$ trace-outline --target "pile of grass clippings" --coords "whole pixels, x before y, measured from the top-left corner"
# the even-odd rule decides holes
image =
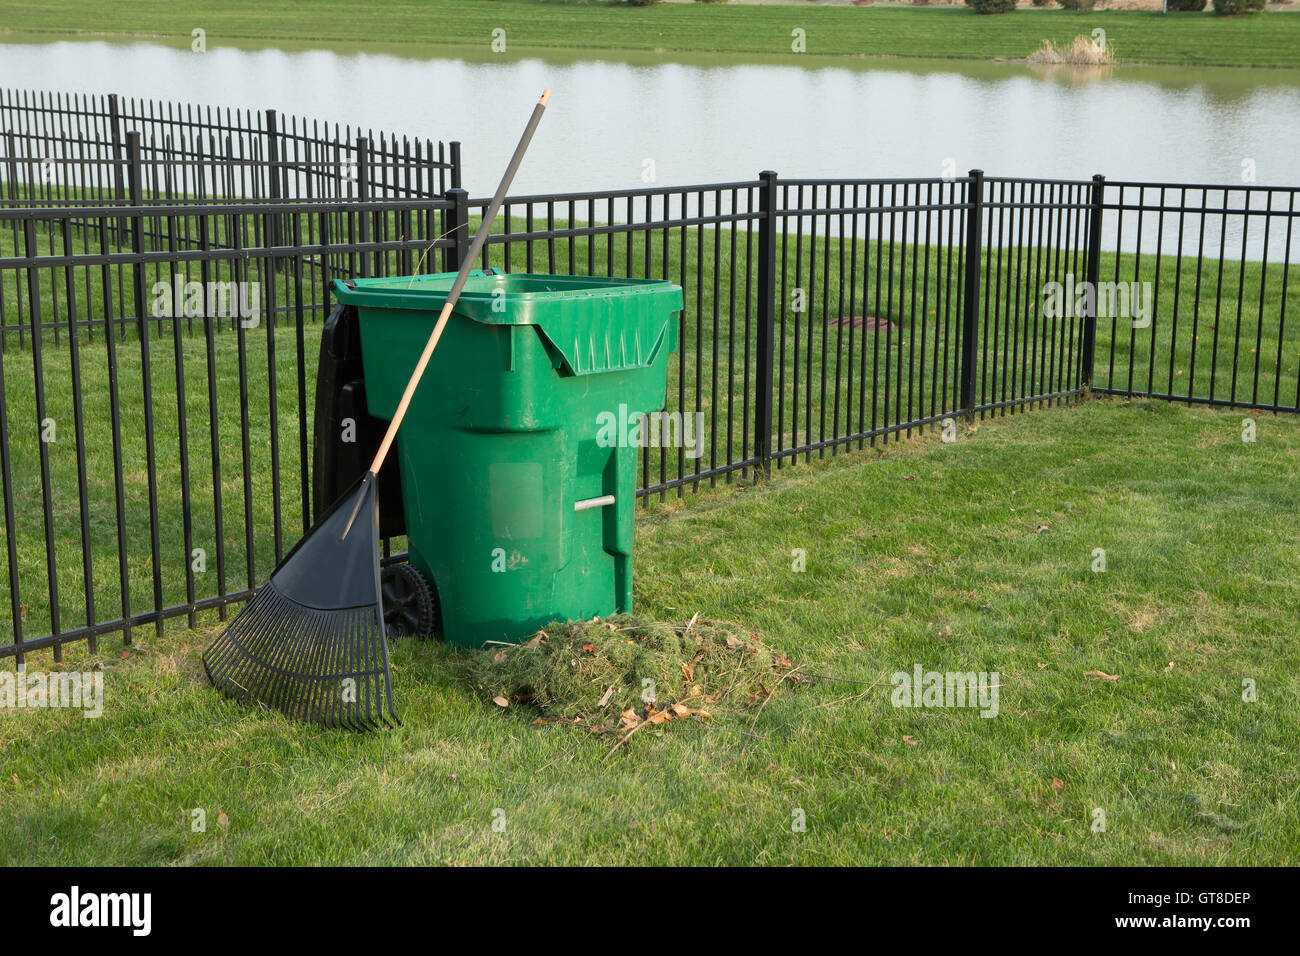
[[[489,647],[477,653],[469,666],[469,679],[499,706],[529,705],[541,713],[536,723],[576,723],[596,732],[629,732],[641,726],[685,719],[703,720],[762,705],[794,667],[788,657],[762,643],[758,635],[737,626],[695,618],[682,624],[660,623],[624,614],[608,618],[554,623],[519,645]]]

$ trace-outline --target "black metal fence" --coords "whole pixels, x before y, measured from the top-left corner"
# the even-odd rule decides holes
[[[14,640],[0,646],[0,657],[52,646],[57,661],[64,643],[121,629],[129,643],[133,628],[183,614],[194,624],[197,612],[246,598],[309,521],[309,425],[312,414],[318,327],[332,277],[405,273],[447,265],[448,200],[291,201],[142,204],[140,179],[129,180],[129,205],[0,209],[0,230],[17,245],[0,256],[0,326],[27,328],[23,338],[0,357],[0,475],[7,548],[6,606]]]
[[[774,172],[746,182],[556,196],[516,196],[504,209],[511,225],[488,241],[480,265],[528,271],[644,276],[672,279],[685,289],[680,351],[670,377],[670,409],[704,416],[708,431],[691,459],[686,448],[658,449],[642,459],[642,496],[729,480],[735,472],[831,454],[902,432],[907,434],[957,412],[970,414],[1057,401],[1082,392],[1080,357],[1082,323],[1023,326],[1014,309],[1033,302],[1030,285],[1063,273],[1087,253],[1094,184],[987,180],[977,172],[956,180],[780,180]],[[1054,256],[1039,256],[1038,277],[1005,261],[1009,232],[987,214],[1015,209],[1053,245]]]
[[[127,139],[131,131],[141,134],[137,160],[144,168],[143,195],[146,201],[231,200],[399,199],[436,197],[460,185],[459,144],[394,135],[265,110],[257,111],[119,97],[115,94],[75,94],[0,89],[0,165],[7,187],[0,195],[0,204],[24,205],[125,202],[129,177]]]
[[[1103,344],[1093,390],[1109,393],[1280,412],[1295,412],[1300,406],[1300,330],[1300,289],[1292,258],[1300,249],[1299,188],[1109,182],[1104,185],[1104,245],[1117,251],[1104,257],[1098,277],[1120,292],[1149,296],[1144,315],[1133,322],[1119,308],[1098,316],[1098,338]]]
[[[685,289],[679,349],[669,369],[668,412],[681,414],[683,443],[643,449],[639,495],[649,501],[901,437],[954,418],[996,415],[1078,399],[1090,389],[1295,411],[1300,335],[1285,323],[1298,285],[1290,263],[1295,189],[1235,191],[1187,199],[1180,186],[993,178],[976,171],[954,180],[782,180],[774,173],[726,184],[510,198],[479,263],[503,270],[668,278]],[[409,274],[455,268],[465,257],[479,201],[454,188],[438,199],[145,203],[142,167],[129,161],[126,204],[0,210],[0,285],[0,319],[12,343],[0,360],[0,464],[8,555],[3,606],[15,632],[2,657],[85,639],[187,616],[245,599],[310,521],[310,433],[319,324],[333,276]],[[256,287],[252,308],[183,307],[191,286]],[[1119,280],[1152,283],[1151,333],[1131,295],[1120,309]],[[1064,304],[1081,282],[1098,294],[1081,309]],[[384,545],[393,560],[406,546],[396,538]]]

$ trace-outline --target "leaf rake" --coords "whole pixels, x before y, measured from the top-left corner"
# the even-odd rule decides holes
[[[542,93],[480,225],[367,474],[354,484],[280,562],[267,582],[202,656],[211,683],[229,696],[247,703],[258,703],[305,722],[362,731],[400,724],[394,706],[380,584],[377,477],[418,385],[492,225],[548,101],[549,91]]]

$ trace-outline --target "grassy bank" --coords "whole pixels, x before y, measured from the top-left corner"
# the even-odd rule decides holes
[[[124,0],[107,8],[90,0],[6,0],[0,33],[35,33],[55,38],[72,35],[171,41],[189,46],[193,29],[205,29],[209,49],[235,43],[317,42],[330,45],[377,44],[416,51],[422,45],[459,46],[489,55],[494,29],[504,29],[508,52],[546,49],[790,55],[793,30],[805,30],[807,53],[812,56],[878,56],[990,60],[1026,58],[1046,38],[1060,44],[1104,28],[1120,62],[1158,64],[1300,67],[1300,16],[1274,12],[1233,19],[1193,14],[1171,15],[1133,11],[1070,12],[1021,10],[1010,15],[985,17],[964,8],[937,9],[665,4],[640,8],[600,3],[544,3],[533,0],[424,0],[420,3],[385,0],[360,5],[336,0],[308,4],[295,0],[181,0],[163,5],[137,0]]]
[[[198,658],[210,635],[176,629],[122,658],[116,639],[104,639],[105,715],[92,721],[70,711],[0,710],[0,863],[95,863],[695,863],[1286,864],[1300,855],[1295,723],[1300,714],[1300,654],[1293,633],[1300,606],[1300,525],[1291,506],[1300,421],[1267,417],[1255,445],[1240,441],[1239,413],[1103,400],[983,424],[949,444],[927,440],[783,471],[769,484],[721,491],[651,511],[638,525],[638,612],[680,622],[695,613],[742,622],[820,679],[778,692],[764,709],[638,735],[603,764],[610,742],[565,725],[535,725],[528,706],[500,709],[468,683],[465,656],[428,641],[396,644],[393,667],[404,727],[365,737],[319,731],[231,704],[206,685]],[[913,668],[999,672],[999,714],[987,720],[975,709],[903,709],[890,706],[890,674]],[[791,549],[806,549],[807,571],[792,571]],[[1108,550],[1105,573],[1090,571],[1096,547]],[[192,831],[193,809],[206,810],[207,832]],[[1255,680],[1258,700],[1242,700],[1244,678]],[[69,668],[93,664],[81,648]],[[801,809],[807,831],[791,829]]]

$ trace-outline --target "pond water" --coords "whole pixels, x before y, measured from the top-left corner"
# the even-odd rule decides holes
[[[1146,67],[1047,70],[1021,64],[884,59],[746,58],[630,54],[614,59],[586,51],[579,56],[467,54],[463,48],[268,49],[227,47],[210,37],[207,53],[159,43],[27,42],[12,33],[0,47],[0,85],[12,88],[96,92],[283,111],[422,137],[462,141],[467,187],[473,195],[489,193],[538,92],[550,86],[555,98],[516,182],[516,193],[628,188],[643,185],[649,159],[658,183],[672,185],[748,179],[769,167],[788,177],[929,177],[980,166],[991,175],[1085,178],[1099,171],[1109,178],[1202,183],[1239,183],[1248,160],[1260,185],[1300,184],[1300,71]]]

